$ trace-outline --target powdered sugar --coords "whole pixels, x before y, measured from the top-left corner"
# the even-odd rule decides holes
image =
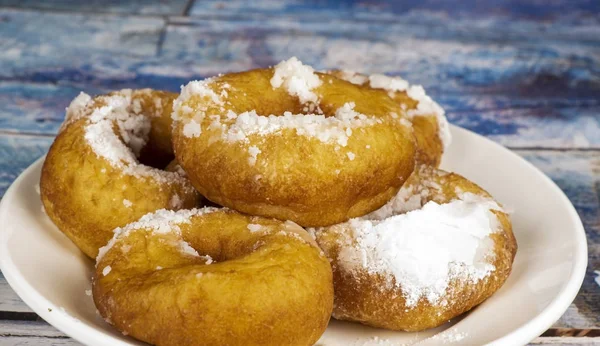
[[[359,85],[363,85],[364,84],[369,80],[367,76],[363,75],[364,74],[357,73],[354,71],[346,70],[343,70],[339,71],[340,75],[339,75],[341,79],[345,80],[353,84]]]
[[[178,194],[173,194],[169,202],[169,206],[174,209],[177,209],[183,207],[183,202],[179,196]]]
[[[369,126],[381,122],[379,119],[356,112],[354,103],[347,103],[336,111],[335,115],[330,117],[314,114],[294,114],[287,112],[280,116],[274,115],[265,116],[259,115],[254,110],[238,114],[228,112],[228,120],[233,122],[228,126],[220,122],[214,127],[221,126],[223,135],[222,139],[230,142],[247,141],[249,135],[257,135],[264,136],[280,132],[286,129],[293,129],[297,135],[315,138],[322,142],[327,143],[331,142],[344,147],[346,146],[354,128]]]
[[[102,272],[103,276],[107,276],[111,271],[112,270],[111,266],[107,266],[103,268]]]
[[[130,208],[133,204],[132,202],[127,199],[123,199],[123,201],[122,202],[125,207]]]
[[[439,131],[438,135],[445,150],[451,144],[451,135],[448,122],[443,108],[429,97],[425,92],[424,88],[420,85],[411,85],[405,80],[399,77],[391,77],[381,74],[374,74],[368,77],[351,71],[342,71],[339,75],[339,77],[354,84],[363,85],[368,79],[370,87],[377,89],[382,89],[388,91],[392,97],[393,93],[405,91],[409,97],[418,102],[416,109],[408,110],[407,115],[411,117],[416,116],[435,115],[437,119]],[[404,110],[406,106],[402,105]]]
[[[174,211],[163,209],[145,215],[137,221],[122,227],[117,228],[113,231],[114,235],[107,245],[99,249],[98,255],[96,259],[98,264],[104,256],[120,239],[126,236],[132,231],[141,229],[158,234],[163,234],[173,232],[180,235],[181,231],[179,227],[180,224],[189,224],[191,217],[214,212],[220,210],[219,208],[205,207],[207,208]],[[198,256],[197,252],[182,240],[180,246],[181,251],[190,255]]]
[[[252,146],[248,148],[248,152],[250,156],[248,160],[248,163],[252,166],[254,166],[256,163],[257,157],[261,152],[261,150],[256,146]]]
[[[273,88],[285,87],[290,95],[298,97],[301,103],[305,103],[309,102],[318,103],[318,96],[312,92],[313,89],[321,85],[322,83],[319,77],[311,66],[305,65],[295,57],[289,59],[281,62],[275,66],[273,76],[270,81]]]
[[[253,233],[256,232],[260,231],[262,228],[263,227],[259,224],[248,224],[247,228],[248,228],[249,231]]]
[[[382,89],[389,91],[405,91],[409,87],[409,83],[405,80],[401,78],[397,77],[395,78],[391,77],[381,74],[374,74],[368,77],[371,88]]]
[[[80,92],[77,97],[72,100],[70,104],[66,109],[66,114],[65,119],[58,132],[62,132],[68,125],[82,117],[86,114],[86,109],[92,100],[90,96],[84,92]]]
[[[76,98],[67,109],[67,115],[66,124],[85,117],[87,122],[84,128],[84,139],[98,157],[105,159],[112,166],[118,169],[124,174],[154,179],[156,182],[169,184],[176,183],[181,184],[189,190],[193,188],[177,173],[167,172],[143,165],[138,162],[137,157],[148,140],[151,123],[151,117],[159,116],[158,110],[146,114],[140,103],[140,97],[150,93],[150,89],[136,90],[125,89],[109,95],[99,96],[94,99],[83,93]]]
[[[449,125],[443,108],[428,96],[422,86],[418,85],[413,85],[408,88],[407,95],[413,99],[418,101],[417,108],[413,110],[408,110],[407,114],[410,116],[418,116],[434,114],[437,118],[439,130],[438,130],[440,139],[445,150],[450,145],[451,141],[451,135]]]
[[[183,133],[185,137],[191,138],[200,136],[200,135],[202,131],[200,124],[198,123],[193,119],[191,119],[184,125],[183,129]]]
[[[366,270],[369,274],[380,274],[387,279],[388,288],[397,287],[401,288],[408,307],[413,307],[422,299],[426,299],[432,304],[440,304],[449,284],[453,280],[461,280],[475,282],[489,275],[495,268],[490,262],[493,244],[488,235],[498,229],[497,219],[486,206],[476,203],[456,200],[446,204],[428,203],[420,209],[387,218],[381,221],[374,220],[352,219],[348,224],[352,231],[354,241],[342,246],[338,259],[341,266],[349,272]]]

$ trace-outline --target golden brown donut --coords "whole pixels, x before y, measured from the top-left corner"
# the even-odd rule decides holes
[[[418,331],[438,326],[478,305],[499,289],[510,273],[517,247],[509,217],[485,190],[459,175],[425,167],[413,175],[394,199],[381,209],[362,218],[354,219],[346,223],[315,231],[317,241],[332,263],[334,278],[335,297],[333,317],[342,320],[356,321],[367,325],[395,330]]]
[[[303,226],[319,226],[330,225],[363,215],[380,207],[393,197],[414,169],[414,142],[411,125],[400,106],[380,90],[359,87],[330,75],[317,73],[293,57],[272,68],[229,74],[188,84],[174,104],[174,121],[173,141],[176,157],[199,192],[213,202],[245,213],[294,221]]]
[[[146,89],[140,90],[125,90],[94,98],[82,93],[73,101],[67,110],[66,119],[44,162],[40,182],[41,198],[47,214],[59,229],[65,234],[88,256],[94,258],[100,248],[111,239],[113,229],[133,221],[145,214],[161,208],[176,209],[195,207],[199,201],[199,196],[187,179],[182,176],[182,170],[170,172],[142,164],[137,157],[144,156],[148,158],[141,162],[151,162],[165,166],[173,157],[170,141],[170,116],[174,94]]]
[[[368,76],[350,71],[334,70],[328,72],[337,77],[348,81],[354,84],[369,88],[384,90],[393,99],[406,111],[412,124],[417,145],[416,158],[417,163],[430,166],[439,167],[442,155],[451,142],[451,136],[448,123],[443,109],[425,93],[421,85],[411,85],[400,77],[390,77],[380,74],[376,74]]]
[[[333,289],[331,268],[327,259],[307,232],[295,223],[244,215],[227,209],[205,208],[201,209],[173,211],[160,210],[122,228],[115,230],[115,237],[99,253],[93,285],[93,297],[100,314],[110,323],[124,333],[151,344],[164,345],[313,345],[325,330],[331,315],[333,300]]]

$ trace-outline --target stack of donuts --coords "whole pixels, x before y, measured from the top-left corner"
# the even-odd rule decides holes
[[[156,345],[313,345],[327,328],[330,317],[393,330],[417,331],[437,326],[483,302],[502,286],[510,272],[517,247],[508,214],[485,190],[459,175],[437,169],[451,138],[443,109],[424,93],[423,87],[379,74],[368,76],[345,71],[318,72],[293,57],[270,68],[221,75],[184,85],[179,94],[149,90],[122,90],[94,97],[81,93],[67,108],[66,119],[44,162],[40,186],[44,209],[55,225],[89,257],[96,260],[92,297],[102,317],[125,335]]]

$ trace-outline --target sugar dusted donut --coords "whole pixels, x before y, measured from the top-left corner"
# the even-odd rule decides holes
[[[47,214],[60,230],[65,234],[89,257],[96,257],[99,248],[105,245],[112,236],[112,230],[135,220],[147,213],[162,208],[175,209],[195,207],[199,201],[199,195],[180,170],[172,172],[141,164],[139,159],[164,167],[173,157],[170,141],[171,111],[175,94],[144,89],[140,90],[125,90],[94,98],[82,93],[68,106],[66,119],[45,160],[40,181],[41,198]]]
[[[380,74],[376,74],[368,76],[350,71],[336,70],[328,72],[338,77],[354,84],[385,91],[393,99],[400,104],[401,108],[405,111],[413,125],[417,146],[416,157],[417,163],[438,167],[443,153],[450,144],[451,138],[449,124],[445,116],[444,109],[428,96],[421,85],[411,85],[401,77],[391,77]]]
[[[172,211],[161,210],[143,217],[138,221],[116,230],[114,238],[99,253],[93,285],[93,298],[101,315],[123,333],[152,344],[165,345],[313,345],[325,330],[331,315],[333,300],[332,274],[330,264],[316,244],[306,231],[294,223],[243,215],[227,209],[205,208],[203,209]]]
[[[197,189],[209,200],[245,213],[294,221],[303,226],[321,226],[334,224],[372,211],[380,207],[393,197],[413,170],[415,149],[411,126],[399,104],[380,91],[355,85],[327,74],[315,73],[313,69],[293,58],[272,68],[228,74],[202,81],[194,81],[185,86],[174,104],[174,121],[173,141],[176,157]]]
[[[501,287],[510,273],[517,246],[508,216],[486,191],[461,176],[429,168],[423,168],[412,176],[394,199],[380,209],[364,217],[353,219],[346,223],[315,231],[316,240],[331,261],[334,275],[335,299],[333,317],[343,320],[355,321],[372,326],[396,330],[417,331],[438,326],[483,302]]]

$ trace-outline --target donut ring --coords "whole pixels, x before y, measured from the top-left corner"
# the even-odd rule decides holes
[[[144,89],[140,90],[125,90],[94,98],[82,93],[68,106],[66,119],[50,149],[43,165],[40,183],[40,194],[46,213],[58,228],[72,240],[87,256],[94,258],[100,248],[110,240],[116,227],[125,225],[148,213],[161,208],[178,209],[195,207],[199,201],[199,196],[187,179],[182,176],[181,169],[175,172],[169,172],[141,164],[136,156],[154,156],[147,160],[166,165],[173,156],[170,141],[170,115],[175,94]]]
[[[293,58],[272,68],[229,74],[206,80],[188,83],[174,104],[174,118],[173,143],[176,157],[188,175],[195,188],[210,201],[245,213],[293,221],[303,226],[321,226],[335,224],[370,212],[380,207],[393,197],[414,169],[414,140],[411,127],[399,105],[380,91],[357,86],[327,74],[314,73],[313,69]]]
[[[332,274],[330,264],[308,233],[295,223],[244,215],[227,209],[205,208],[201,209],[173,211],[160,210],[120,229],[115,230],[115,236],[99,253],[93,285],[93,297],[100,314],[110,323],[124,333],[151,344],[165,345],[312,345],[317,341],[326,328],[331,315],[333,300]]]
[[[367,325],[395,330],[418,331],[438,326],[478,305],[499,289],[510,273],[517,247],[509,217],[483,189],[459,175],[430,168],[423,168],[412,176],[395,198],[378,211],[346,223],[315,231],[317,242],[332,262],[335,294],[333,317],[342,320],[356,321]]]
[[[337,77],[348,81],[354,84],[372,88],[385,90],[391,98],[395,100],[405,110],[412,124],[417,145],[416,160],[419,164],[438,167],[443,153],[451,143],[451,135],[444,109],[428,96],[421,85],[411,85],[400,77],[391,77],[380,74],[376,74],[368,76],[350,71],[334,70],[327,72]]]

